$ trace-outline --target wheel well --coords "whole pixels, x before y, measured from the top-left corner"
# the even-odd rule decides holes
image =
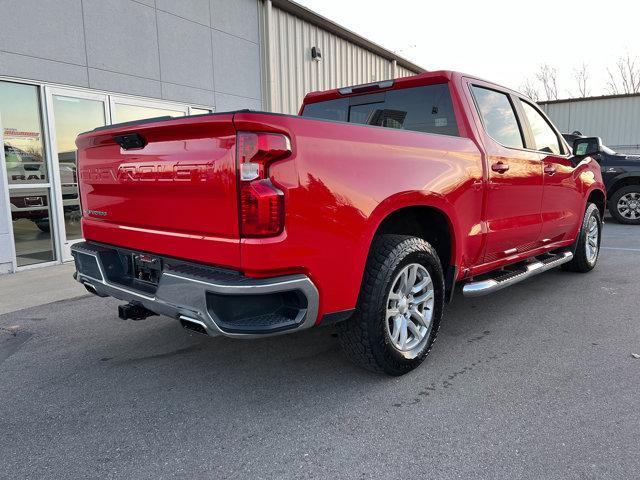
[[[440,260],[444,272],[446,272],[451,262],[452,252],[452,237],[448,219],[441,211],[431,207],[407,207],[394,212],[385,218],[376,231],[376,235],[383,234],[392,234],[409,235],[421,238],[430,243],[436,251]]]
[[[601,218],[604,218],[605,210],[605,197],[604,193],[600,190],[595,190],[590,193],[588,199],[588,203],[593,203],[597,206],[601,216]]]
[[[611,198],[616,191],[624,187],[631,185],[640,185],[640,176],[633,176],[631,177],[626,177],[619,180],[614,183],[608,190],[607,197]]]

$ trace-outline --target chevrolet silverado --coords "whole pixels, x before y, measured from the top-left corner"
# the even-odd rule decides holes
[[[405,78],[307,94],[298,116],[244,110],[179,118],[165,117],[103,127],[80,135],[77,140],[79,182],[84,241],[73,246],[77,280],[97,296],[111,296],[127,302],[118,309],[120,318],[140,319],[157,314],[173,317],[189,330],[205,335],[250,338],[294,332],[316,326],[334,324],[345,352],[357,365],[398,376],[421,364],[436,338],[445,305],[458,285],[464,295],[477,296],[498,290],[557,266],[576,272],[590,271],[597,263],[606,197],[599,166],[592,158],[594,139],[584,138],[571,148],[536,104],[518,92],[458,72],[436,71]]]

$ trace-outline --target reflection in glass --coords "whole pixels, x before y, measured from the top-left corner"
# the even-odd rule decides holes
[[[546,153],[560,154],[561,150],[558,138],[553,130],[544,118],[532,106],[525,102],[521,102],[532,131],[536,145],[536,150],[548,152]]]
[[[50,188],[40,188],[38,189],[10,189],[10,203],[12,215],[14,237],[18,267],[55,260],[52,237],[50,230]]]
[[[333,120],[391,128],[454,136],[459,134],[448,84],[436,84],[427,86],[408,88],[347,98],[323,101],[306,105],[302,113],[303,117]]]
[[[131,105],[120,103],[115,104],[114,123],[117,123],[133,121],[150,118],[166,116],[178,117],[179,116],[185,116],[184,111],[156,108],[143,106]]]
[[[4,136],[4,151],[6,159],[6,166],[9,184],[25,184],[44,183],[48,182],[47,168],[44,156],[41,121],[38,90],[36,86],[6,82],[0,82],[0,115]]]
[[[81,213],[79,207],[79,201],[77,183],[76,154],[75,140],[78,134],[105,125],[104,101],[85,99],[54,95],[53,102],[56,141],[58,156],[66,235],[66,240],[82,239],[80,224]]]
[[[507,147],[522,148],[524,145],[517,119],[510,101],[506,94],[481,87],[473,86],[473,92],[484,123],[486,131],[494,140]]]

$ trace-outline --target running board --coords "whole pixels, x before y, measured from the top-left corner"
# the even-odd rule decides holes
[[[574,255],[570,252],[566,251],[526,265],[524,268],[503,274],[498,277],[466,283],[463,288],[463,295],[470,297],[476,297],[492,293],[522,281],[538,274],[559,266],[572,260]]]

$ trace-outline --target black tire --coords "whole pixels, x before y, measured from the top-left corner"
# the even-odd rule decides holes
[[[365,270],[355,313],[351,319],[340,324],[338,334],[341,345],[349,359],[356,364],[369,370],[396,376],[403,375],[420,365],[428,354],[437,335],[443,311],[445,293],[443,272],[437,253],[430,244],[419,238],[400,235],[380,235],[373,242]],[[401,352],[392,344],[388,334],[386,312],[388,297],[396,278],[405,267],[416,263],[425,268],[431,278],[433,290],[433,303],[431,315],[431,329],[412,352]]]
[[[34,222],[38,229],[45,233],[49,233],[50,231],[50,224],[48,219],[44,220],[38,220],[34,221]]]
[[[635,219],[625,217],[618,208],[618,203],[623,196],[630,194],[637,194],[640,199],[640,185],[629,185],[614,192],[609,201],[609,211],[615,220],[620,223],[625,224],[640,225],[640,214],[636,213],[637,218]],[[638,207],[639,211],[640,207]]]
[[[602,222],[600,212],[595,204],[589,203],[587,207],[576,243],[573,259],[569,262],[562,265],[563,270],[581,273],[585,273],[591,271],[595,266],[599,257],[602,228]],[[597,236],[597,245],[595,258],[589,258],[587,251],[588,232],[590,223],[594,217],[598,229]]]

